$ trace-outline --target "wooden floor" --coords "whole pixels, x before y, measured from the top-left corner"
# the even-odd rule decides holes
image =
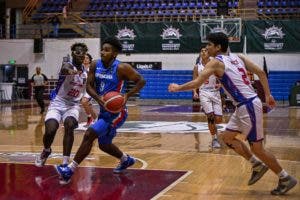
[[[192,172],[186,178],[168,187],[155,197],[162,200],[217,199],[223,200],[228,199],[295,199],[300,200],[300,183],[285,196],[275,197],[270,195],[270,190],[277,186],[277,176],[270,171],[258,182],[252,186],[247,186],[251,168],[250,164],[231,150],[226,149],[212,150],[210,146],[210,136],[207,130],[204,113],[192,112],[193,108],[188,102],[180,105],[163,105],[153,102],[148,102],[146,106],[139,102],[129,102],[129,115],[126,126],[113,141],[123,150],[136,157],[138,161],[133,168],[172,170],[183,170]],[[34,102],[23,102],[19,103],[1,105],[0,124],[0,162],[32,163],[34,159],[32,155],[39,153],[42,149],[42,140],[44,129],[44,116],[39,114],[39,110]],[[266,136],[265,142],[266,148],[274,154],[286,171],[300,180],[300,107],[279,106],[264,116],[264,125]],[[100,151],[95,143],[91,153],[81,165],[87,166],[114,167],[118,161]],[[48,164],[61,164],[62,140],[63,127],[58,132],[52,147],[56,156],[48,160]],[[72,153],[76,152],[81,141],[84,131],[76,131]],[[198,132],[194,125],[199,123],[204,128]],[[83,112],[80,120],[83,124],[85,117]],[[224,118],[224,124],[228,121],[229,113]],[[190,124],[187,122],[195,122]]]

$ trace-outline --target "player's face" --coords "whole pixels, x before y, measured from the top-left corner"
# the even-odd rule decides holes
[[[218,46],[220,45],[215,46],[215,44],[209,41],[206,47],[207,51],[209,56],[215,57],[217,55],[218,51]]]
[[[200,54],[201,58],[203,59],[207,59],[209,57],[208,52],[206,48],[202,48]]]
[[[85,58],[86,52],[83,47],[79,46],[77,46],[76,45],[75,50],[72,51],[72,55],[74,62],[80,64],[78,63],[83,63],[83,62]]]
[[[83,63],[85,65],[87,65],[91,63],[89,56],[85,55]]]
[[[107,43],[106,43],[102,45],[101,54],[101,59],[104,63],[108,63],[114,59],[115,59],[117,54],[116,53],[114,50],[113,46]]]

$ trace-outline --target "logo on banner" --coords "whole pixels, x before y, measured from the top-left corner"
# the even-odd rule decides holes
[[[266,28],[264,33],[262,34],[264,37],[266,41],[269,41],[265,43],[264,44],[264,48],[267,50],[281,50],[283,47],[284,43],[279,40],[282,40],[285,35],[282,30],[282,27],[280,28],[273,25],[272,27],[268,28]]]
[[[124,41],[122,43],[122,50],[125,51],[133,51],[134,49],[135,44],[127,42],[129,41],[127,40],[131,41],[129,40],[134,40],[134,39],[136,36],[133,29],[128,29],[125,25],[125,28],[121,29],[119,29],[117,34],[116,36],[120,41]]]
[[[162,43],[162,50],[165,51],[179,51],[180,47],[180,43],[175,43],[174,40],[179,40],[182,35],[180,34],[179,29],[174,28],[171,26],[166,29],[163,29],[163,33],[161,35],[162,39],[165,40],[169,40],[168,43]]]

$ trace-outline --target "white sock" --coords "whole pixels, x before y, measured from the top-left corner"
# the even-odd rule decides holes
[[[262,162],[256,158],[255,155],[251,155],[253,156],[249,159],[249,161],[252,165],[253,166],[258,164],[256,163]]]
[[[281,172],[277,174],[280,180],[281,179],[285,178],[290,174],[288,174],[283,168]]]
[[[77,167],[78,167],[78,162],[77,164],[74,160],[67,166],[74,172]]]
[[[127,160],[128,156],[128,155],[123,153],[122,157],[121,158],[121,162],[123,162]]]
[[[69,162],[70,156],[63,156],[63,164],[68,164]]]

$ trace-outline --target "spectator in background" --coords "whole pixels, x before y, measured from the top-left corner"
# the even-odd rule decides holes
[[[45,87],[48,83],[48,79],[45,75],[41,73],[41,69],[40,67],[36,67],[36,72],[32,77],[32,86],[34,89],[35,94],[35,98],[37,102],[41,109],[40,114],[44,114],[43,113],[45,110],[45,108],[43,96],[45,88]]]
[[[52,18],[51,23],[53,26],[53,33],[55,38],[57,38],[59,33],[60,20],[59,19],[57,15],[56,15]]]

